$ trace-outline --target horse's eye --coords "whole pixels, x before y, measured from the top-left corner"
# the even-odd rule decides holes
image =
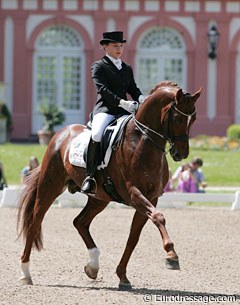
[[[175,116],[174,118],[174,122],[177,126],[178,125],[182,124],[183,120],[181,116]]]

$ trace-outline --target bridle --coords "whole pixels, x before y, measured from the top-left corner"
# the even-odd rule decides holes
[[[174,110],[178,112],[180,114],[186,117],[187,117],[187,129],[189,125],[192,117],[192,116],[196,114],[196,110],[194,108],[194,111],[190,114],[185,113],[178,109],[176,100],[174,100],[169,108],[165,114],[164,118],[166,117],[167,113],[169,113],[168,119],[168,123],[167,134],[165,137],[170,144],[171,148],[174,144],[174,141],[179,141],[186,142],[190,139],[189,138],[188,134],[180,135],[174,135],[173,130],[173,116],[172,114]],[[164,121],[164,119],[162,120]]]
[[[189,140],[189,136],[187,134],[181,135],[174,135],[173,130],[173,111],[177,111],[180,114],[186,117],[187,117],[187,128],[190,123],[192,116],[196,114],[196,110],[194,108],[194,111],[190,114],[185,113],[178,109],[177,106],[177,102],[178,101],[174,100],[169,108],[166,112],[164,116],[163,121],[163,123],[168,113],[168,120],[167,131],[165,135],[162,134],[148,127],[142,123],[137,120],[134,115],[133,120],[135,125],[145,138],[149,139],[154,145],[165,152],[165,150],[163,146],[154,140],[152,136],[156,136],[162,140],[167,141],[170,145],[170,150],[174,145],[174,141],[178,140],[179,141],[187,142]]]

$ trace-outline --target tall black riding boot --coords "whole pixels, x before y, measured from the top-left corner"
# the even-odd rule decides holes
[[[95,173],[98,165],[100,148],[100,142],[94,142],[91,138],[90,140],[87,153],[87,159],[86,163],[87,169],[87,176],[83,182],[81,188],[81,192],[87,194],[94,194],[96,193],[97,185],[96,181],[94,178]]]

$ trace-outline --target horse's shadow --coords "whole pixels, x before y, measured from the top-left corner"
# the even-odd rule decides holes
[[[190,298],[197,297],[195,298],[200,297],[205,298],[209,297],[213,298],[224,297],[235,297],[235,300],[240,300],[240,295],[238,294],[233,294],[233,295],[221,293],[201,292],[190,291],[174,290],[153,289],[145,288],[134,288],[134,287],[130,290],[124,291],[120,290],[116,287],[104,287],[106,286],[96,287],[83,286],[67,285],[57,284],[55,285],[47,285],[48,287],[69,288],[79,289],[94,290],[103,290],[117,292],[123,292],[135,294],[140,295],[163,296],[178,297],[176,296],[187,297],[192,297]]]

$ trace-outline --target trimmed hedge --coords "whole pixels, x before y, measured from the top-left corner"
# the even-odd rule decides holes
[[[240,140],[240,125],[234,124],[232,125],[230,125],[227,129],[227,137],[230,139],[236,139]]]

